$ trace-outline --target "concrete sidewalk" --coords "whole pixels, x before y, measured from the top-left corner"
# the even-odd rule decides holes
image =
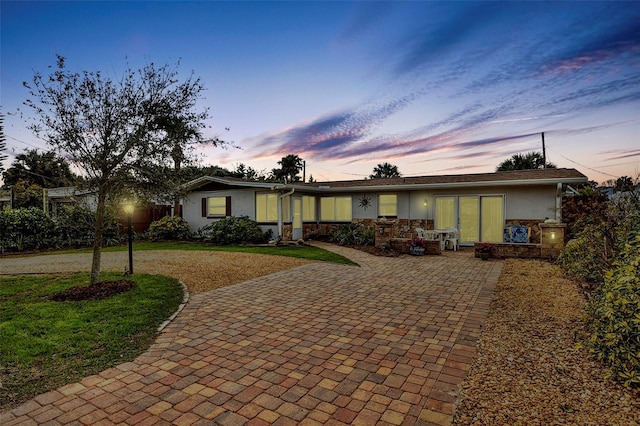
[[[487,315],[494,288],[502,268],[502,261],[480,261],[471,251],[447,252],[440,256],[385,258],[331,245],[321,245],[359,262],[359,267],[318,262],[205,293],[194,294],[183,311],[162,332],[153,346],[137,359],[47,393],[0,415],[1,425],[120,424],[143,425],[175,424],[266,425],[402,424],[441,425],[450,424],[459,385],[469,369],[482,323]]]

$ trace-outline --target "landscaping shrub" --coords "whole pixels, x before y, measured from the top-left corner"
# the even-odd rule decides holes
[[[240,217],[229,217],[215,222],[202,228],[197,232],[204,237],[204,240],[218,245],[224,245],[253,243],[263,243],[269,241],[272,237],[272,231],[263,232],[257,223],[245,216]]]
[[[592,333],[587,343],[591,352],[601,361],[610,367],[612,376],[629,388],[640,388],[640,234],[636,234],[625,246],[613,268],[607,272],[604,281],[589,304],[587,312],[588,322]]]
[[[375,229],[371,228],[366,228],[362,225],[358,223],[351,223],[347,224],[344,224],[335,229],[332,234],[333,241],[340,245],[354,245],[363,246],[375,244]]]
[[[613,263],[634,231],[640,230],[640,191],[633,192],[618,196],[602,203],[599,197],[592,203],[584,201],[582,205],[587,206],[581,214],[576,216],[574,227],[576,237],[562,251],[558,259],[558,265],[562,268],[564,273],[572,277],[587,281],[593,291],[602,283],[606,270],[612,267]]]
[[[175,216],[167,216],[150,224],[148,231],[148,236],[152,241],[167,240],[181,240],[188,239],[191,234],[187,221],[182,218]]]
[[[56,240],[57,232],[54,221],[43,211],[37,208],[31,207],[11,210],[7,209],[0,211],[0,251],[10,250],[13,249],[19,251],[30,250],[53,246]]]
[[[57,225],[59,244],[64,247],[87,247],[93,244],[95,228],[95,212],[86,207],[78,206],[60,206],[54,219]],[[118,222],[114,212],[110,211],[105,213],[104,222],[104,245],[108,246],[115,245],[121,242],[121,237],[118,232]]]
[[[589,235],[582,231],[576,239],[570,241],[561,252],[557,260],[557,263],[565,274],[579,280],[587,282],[592,290],[596,288],[603,280],[605,271],[610,266],[605,254],[603,239],[602,235],[590,226],[589,230],[595,234]]]

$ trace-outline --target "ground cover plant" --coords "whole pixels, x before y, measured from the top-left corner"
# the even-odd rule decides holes
[[[59,302],[52,300],[52,295],[73,287],[85,285],[90,281],[87,273],[67,275],[25,275],[2,278],[0,282],[0,389],[0,409],[4,410],[34,396],[130,360],[144,352],[156,338],[158,326],[177,310],[183,296],[182,288],[177,279],[151,275],[137,275],[126,278],[136,284],[128,291],[98,300],[72,301]],[[117,281],[123,278],[117,274],[104,274],[103,279]]]

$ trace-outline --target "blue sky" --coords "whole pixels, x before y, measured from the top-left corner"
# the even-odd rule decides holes
[[[161,64],[181,61],[180,71],[185,77],[193,70],[207,88],[202,104],[211,108],[210,134],[233,142],[239,148],[202,148],[203,162],[231,168],[241,162],[258,170],[271,170],[284,155],[296,154],[306,160],[308,174],[319,180],[366,178],[378,162],[394,163],[405,176],[488,172],[513,154],[542,149],[540,132],[545,132],[548,159],[561,167],[575,168],[598,182],[624,175],[640,175],[640,2],[158,2],[105,2],[1,1],[1,102],[8,145],[17,154],[30,147],[46,148],[46,144],[30,133],[15,112],[28,95],[21,83],[54,63],[56,53],[65,56],[70,69],[101,70],[116,76],[129,64],[135,68],[150,62]]]

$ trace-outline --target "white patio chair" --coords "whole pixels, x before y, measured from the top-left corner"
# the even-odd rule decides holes
[[[416,228],[417,237],[423,239],[424,239],[424,233],[423,235],[424,229],[422,228]]]
[[[448,230],[448,232],[444,236],[443,240],[445,248],[451,247],[450,248],[456,252],[459,248],[459,233],[458,229],[453,228],[454,229]]]

